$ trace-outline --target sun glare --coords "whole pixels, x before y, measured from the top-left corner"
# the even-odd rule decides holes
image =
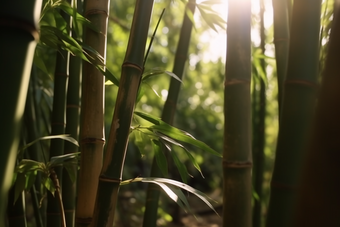
[[[226,42],[227,38],[226,34],[226,30],[225,30],[217,26],[217,32],[212,29],[207,30],[200,35],[200,41],[204,44],[208,44],[209,46],[207,51],[203,54],[202,59],[205,62],[211,61],[216,62],[221,58],[222,61],[225,62],[226,54]],[[212,9],[222,18],[227,22],[227,17],[228,7],[227,0],[221,0],[219,4],[212,5]],[[272,25],[273,21],[272,8],[271,0],[265,0],[265,12],[264,16],[265,20],[265,27],[268,28]],[[251,33],[251,38],[255,45],[259,45],[260,42],[259,29],[258,27],[253,27]],[[259,15],[260,11],[260,0],[251,0],[251,4],[252,10],[253,15]],[[195,21],[198,21],[200,23],[205,23],[198,13],[195,16]],[[197,3],[199,4],[205,0],[198,0]]]

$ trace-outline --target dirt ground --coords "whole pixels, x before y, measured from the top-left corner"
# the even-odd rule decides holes
[[[218,215],[206,205],[196,197],[191,195],[188,198],[189,203],[194,214],[186,213],[180,208],[179,211],[179,219],[180,221],[176,223],[172,222],[167,222],[161,218],[158,221],[157,226],[161,227],[165,226],[170,227],[217,227],[222,226],[222,220],[221,213],[222,215],[221,195],[221,191],[215,191],[208,196],[218,203],[212,202],[212,204],[219,215]],[[136,210],[141,210],[138,203],[133,203],[134,200],[130,198],[125,201],[121,201],[120,212],[116,216],[115,221],[116,219],[115,227],[138,227],[142,226],[142,219],[143,213],[136,214]],[[125,194],[126,198],[127,198],[131,195]]]

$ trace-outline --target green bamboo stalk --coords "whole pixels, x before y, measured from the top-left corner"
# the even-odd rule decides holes
[[[315,227],[320,226],[326,226],[333,227],[340,226],[339,212],[340,210],[340,195],[339,197],[340,185],[338,179],[340,179],[340,170],[339,166],[340,152],[340,105],[338,105],[340,94],[340,67],[339,63],[340,51],[340,5],[338,4],[335,9],[335,16],[332,25],[328,52],[319,95],[314,122],[313,131],[305,159],[305,163],[302,175],[301,186],[298,191],[298,198],[294,226],[298,227],[303,226]]]
[[[69,52],[60,49],[57,53],[56,65],[54,77],[54,86],[53,107],[51,119],[51,135],[56,135],[65,134],[66,114],[66,102],[67,88],[69,73]],[[46,214],[47,220],[47,226],[52,227],[61,227],[61,216],[59,203],[56,197],[55,197],[49,192],[47,192],[47,209]],[[64,151],[64,140],[51,140],[50,147],[50,157],[62,155]],[[55,171],[61,182],[62,179],[62,167],[56,167]]]
[[[81,76],[82,60],[79,58],[74,56],[70,56],[70,61],[69,72],[70,74],[68,86],[67,100],[66,111],[66,128],[65,130],[66,134],[70,134],[74,139],[78,140],[79,136],[79,129],[80,107],[80,95],[81,91],[80,87],[81,81]],[[69,227],[75,227],[75,218],[76,196],[76,179],[73,180],[70,178],[69,174],[65,168],[63,170],[62,184],[63,200],[63,204],[65,212],[66,224]],[[71,142],[65,141],[64,154],[79,152],[78,151],[78,147]],[[74,167],[70,167],[69,171],[72,171],[76,178],[77,175],[77,166],[72,166]],[[77,3],[73,7],[77,8],[78,12],[80,12],[81,6]],[[76,39],[75,35],[72,36]]]
[[[271,184],[271,193],[268,211],[267,222],[267,226],[284,227],[291,226],[292,216],[294,213],[294,206],[296,191],[298,184],[298,178],[300,174],[303,152],[306,146],[307,140],[310,129],[311,120],[314,112],[316,97],[318,68],[320,19],[321,9],[321,0],[295,0],[293,8],[287,75],[285,81],[278,139],[275,163]]]
[[[251,142],[251,113],[250,90],[251,68],[251,41],[250,37],[251,15],[251,0],[246,0],[242,1],[236,0],[229,0],[228,7],[227,46],[227,52],[224,99],[225,101],[224,107],[225,119],[223,161],[223,185],[224,189],[223,196],[223,226],[232,226],[247,227],[251,226],[251,203],[252,193],[251,170],[252,165]]]
[[[287,0],[272,0],[274,20],[273,19],[274,27],[274,38],[275,50],[277,74],[278,88],[278,98],[279,114],[280,116],[282,101],[283,85],[287,70],[288,55],[289,45],[289,38],[290,18],[289,9],[288,11]]]
[[[89,226],[91,222],[94,210],[96,196],[100,171],[102,167],[103,149],[105,141],[104,128],[104,86],[105,78],[100,71],[91,64],[84,62],[83,67],[82,84],[81,115],[80,144],[81,158],[80,169],[78,177],[78,196],[76,208],[76,226]],[[84,32],[84,43],[96,50],[104,58],[104,65],[106,62],[106,39],[109,10],[109,0],[87,0],[84,5],[84,16],[91,21],[93,25],[97,27],[100,33],[94,31],[88,28]]]
[[[103,167],[100,174],[96,201],[93,220],[91,226],[96,227],[111,227],[113,224],[116,204],[117,204],[118,193],[122,179],[123,168],[133,112],[136,98],[143,71],[143,60],[148,32],[152,8],[153,8],[153,0],[137,0],[126,54],[122,68],[121,76],[117,98],[107,149],[104,160]]]
[[[1,125],[0,162],[0,226],[5,226],[5,212],[7,201],[7,195],[11,185],[13,173],[19,142],[19,135],[22,117],[24,110],[24,104],[26,96],[35,47],[39,36],[38,31],[38,23],[39,13],[42,2],[41,0],[29,0],[25,1],[13,0],[3,0],[0,9],[0,27],[1,31],[0,42],[0,51],[4,56],[1,61],[0,66],[0,70],[4,76],[2,76],[2,80],[0,84],[0,104],[2,108],[0,112]]]
[[[192,22],[185,11],[183,20],[183,24],[180,32],[180,36],[176,52],[174,65],[173,68],[173,73],[182,79],[186,60],[187,60],[192,28]],[[155,184],[148,184],[147,194],[143,224],[144,227],[156,227],[158,206],[160,194],[160,187]],[[181,84],[177,79],[171,78],[168,95],[162,113],[162,120],[168,124],[172,125],[176,109],[177,102]],[[155,157],[153,160],[150,176],[155,177],[162,177],[160,168],[158,166]],[[194,15],[196,0],[190,0],[186,6],[186,10],[190,10]]]
[[[8,227],[27,227],[26,212],[25,214],[26,209],[25,198],[25,192],[23,191],[15,203],[14,202],[15,187],[14,186],[10,189],[9,196],[9,200],[7,206]]]
[[[253,173],[253,185],[254,189],[259,198],[254,200],[253,215],[253,227],[262,227],[262,221],[263,187],[264,162],[265,134],[265,128],[266,106],[266,88],[265,83],[263,78],[259,78],[260,88],[259,92],[253,91],[259,100],[256,104],[255,114],[253,116],[253,120],[255,123],[253,126],[253,152],[254,166],[252,171]],[[265,53],[265,39],[264,14],[265,9],[263,0],[260,1],[261,6],[260,13],[260,34],[261,40],[260,47],[264,55]],[[264,59],[260,60],[261,67],[265,73],[266,67]]]

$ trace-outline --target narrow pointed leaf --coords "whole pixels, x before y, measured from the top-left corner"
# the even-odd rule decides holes
[[[165,178],[168,174],[168,165],[166,157],[161,148],[160,145],[159,141],[155,140],[152,140],[153,147],[155,159],[156,159],[158,166],[160,169],[164,177],[165,175]]]

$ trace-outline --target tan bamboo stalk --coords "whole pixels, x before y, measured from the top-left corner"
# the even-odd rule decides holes
[[[224,107],[225,121],[224,138],[223,161],[223,186],[224,190],[223,195],[223,226],[250,227],[252,222],[251,211],[252,186],[251,175],[252,160],[251,147],[251,112],[250,91],[251,69],[251,41],[250,37],[251,23],[251,0],[229,0],[228,5],[227,46],[227,53],[225,79]]]
[[[78,178],[78,195],[76,213],[76,226],[89,226],[92,219],[93,214],[98,183],[98,179],[102,165],[103,147],[105,142],[104,127],[104,86],[105,78],[94,66],[84,61],[82,83],[82,98],[80,142],[81,160]],[[105,64],[106,54],[106,39],[109,10],[109,0],[86,0],[84,7],[84,16],[92,22],[100,31],[100,33],[94,31],[89,28],[85,29],[84,39],[84,43],[93,48],[103,57]]]
[[[114,115],[112,121],[109,139],[102,170],[100,175],[97,194],[92,227],[112,227],[114,219],[115,210],[117,202],[118,194],[122,177],[123,168],[130,130],[130,127],[137,94],[143,71],[143,64],[146,42],[148,33],[151,14],[153,6],[153,0],[137,0],[127,49],[122,69]]]

